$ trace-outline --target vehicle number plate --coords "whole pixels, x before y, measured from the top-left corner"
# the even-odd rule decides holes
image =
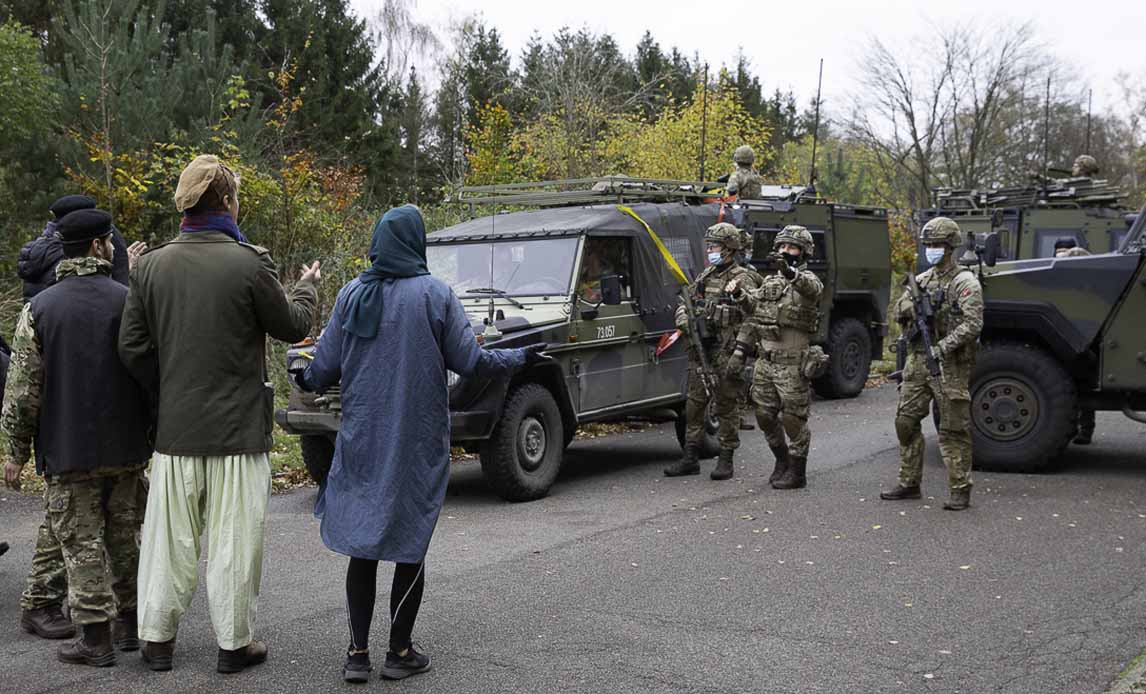
[[[597,339],[606,339],[615,337],[616,331],[616,325],[609,325],[607,326],[597,326]]]

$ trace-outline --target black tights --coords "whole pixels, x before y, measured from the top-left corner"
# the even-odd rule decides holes
[[[424,591],[424,563],[396,563],[390,597],[391,628],[389,642],[389,649],[396,653],[411,647],[411,636]],[[375,605],[378,561],[351,557],[348,568],[346,582],[347,604],[351,634],[351,648],[355,650],[368,650],[369,634]]]

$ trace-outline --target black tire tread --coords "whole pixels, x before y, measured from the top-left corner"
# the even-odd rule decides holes
[[[980,350],[971,381],[972,390],[984,368],[998,368],[991,362],[1010,357],[1018,367],[1012,369],[1031,379],[1045,394],[1046,403],[1040,402],[1040,411],[1050,411],[1048,422],[1042,426],[1043,435],[1037,439],[1024,441],[1005,450],[992,448],[990,444],[984,444],[977,433],[977,427],[972,425],[974,464],[976,468],[1007,472],[1038,472],[1047,470],[1053,465],[1070,442],[1074,428],[1074,416],[1077,394],[1072,378],[1056,359],[1041,348],[1027,343],[1007,340],[988,343]]]
[[[543,464],[544,475],[528,474],[516,469],[516,424],[535,401],[551,407],[550,417],[556,430],[551,429],[546,434],[551,446],[563,444],[565,440],[560,411],[551,393],[542,385],[535,383],[526,383],[515,388],[509,393],[500,418],[491,437],[481,448],[480,459],[483,474],[487,482],[498,495],[511,502],[521,502],[539,499],[547,495],[558,473],[563,455],[563,446],[546,454],[558,456],[556,464],[550,469]]]
[[[331,468],[335,448],[334,444],[327,436],[320,434],[300,435],[299,440],[301,452],[304,464],[312,480],[317,484],[321,485],[325,480]]]
[[[813,382],[813,387],[818,396],[828,399],[852,398],[858,396],[863,390],[870,372],[871,336],[863,322],[853,317],[846,317],[834,321],[829,330],[826,349],[832,359],[827,373]],[[861,353],[867,358],[867,369],[863,378],[856,383],[844,382],[835,357],[841,352],[840,346],[847,339],[849,332],[854,332],[860,339]]]

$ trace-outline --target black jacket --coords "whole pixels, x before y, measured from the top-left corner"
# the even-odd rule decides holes
[[[34,445],[38,473],[50,475],[140,465],[152,455],[147,435],[151,419],[145,392],[119,360],[117,348],[120,323],[128,289],[106,275],[96,274],[66,277],[33,298],[30,305],[35,331],[41,347],[43,368],[39,423]]]

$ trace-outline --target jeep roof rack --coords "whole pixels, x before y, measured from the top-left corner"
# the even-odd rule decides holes
[[[933,207],[940,210],[959,211],[971,211],[1001,207],[1025,208],[1042,206],[1059,207],[1120,207],[1120,201],[1127,196],[1117,187],[1108,183],[1105,179],[1093,179],[1088,177],[1052,178],[1043,180],[1041,177],[1024,186],[975,189],[961,189],[942,187],[932,188]]]
[[[610,202],[621,203],[639,201],[663,202],[678,201],[698,203],[720,199],[723,195],[723,184],[718,182],[704,182],[630,177],[619,175],[613,176],[463,187],[447,198],[447,202],[470,205],[527,206],[546,207],[579,205]]]

